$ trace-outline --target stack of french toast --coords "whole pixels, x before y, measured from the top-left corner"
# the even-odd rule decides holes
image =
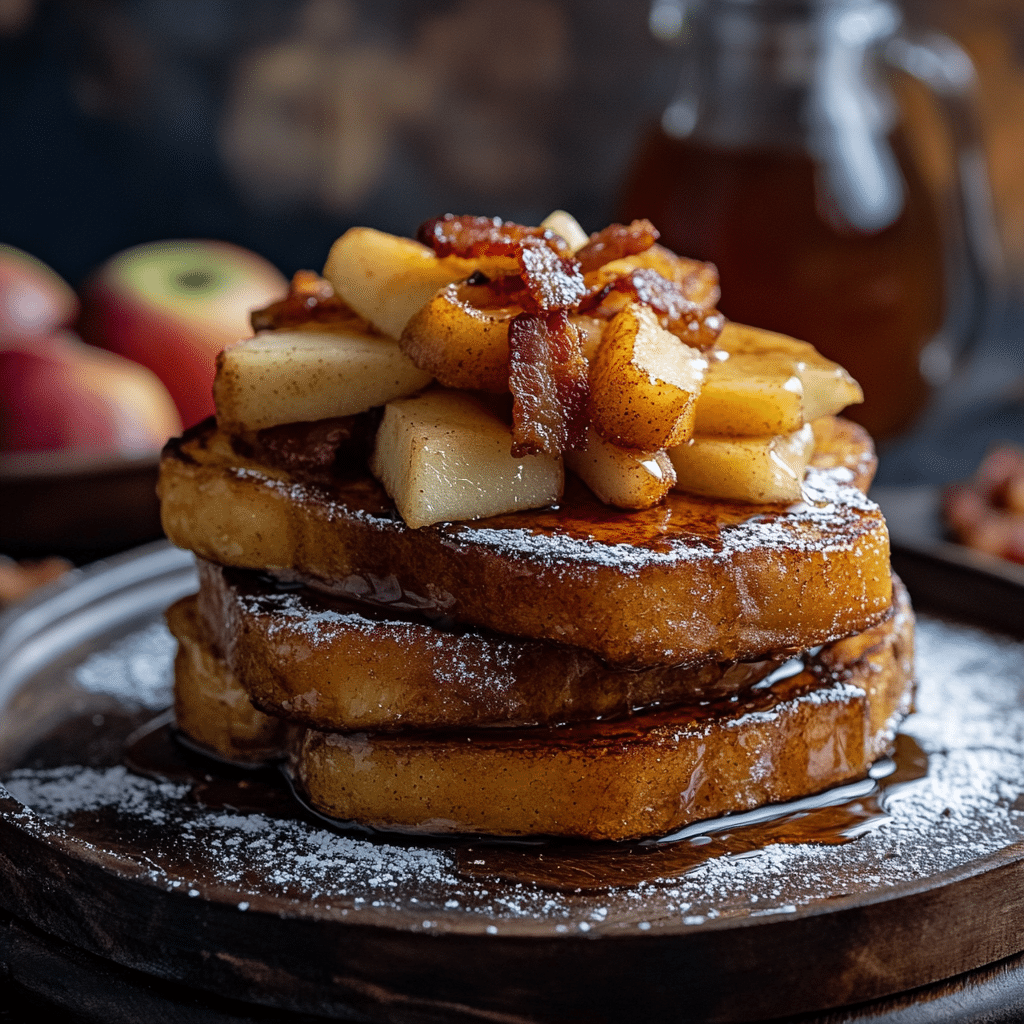
[[[645,220],[588,234],[560,211],[535,228],[485,218],[445,216],[422,226],[415,241],[357,227],[335,242],[322,275],[300,271],[287,297],[253,316],[255,334],[221,353],[214,390],[217,415],[166,446],[158,484],[166,533],[198,558],[200,590],[167,613],[179,645],[174,696],[178,729],[192,745],[236,763],[281,759],[304,800],[330,818],[383,830],[619,840],[664,835],[697,820],[815,793],[860,777],[891,748],[896,727],[912,703],[913,618],[905,592],[891,574],[883,515],[865,495],[875,464],[871,440],[838,412],[862,396],[847,373],[802,342],[724,320],[715,267],[668,252]]]

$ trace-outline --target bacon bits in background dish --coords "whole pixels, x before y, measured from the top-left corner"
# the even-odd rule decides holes
[[[0,554],[0,610],[26,598],[35,590],[40,587],[55,581],[72,569],[72,564],[63,558],[52,557],[37,561],[25,561],[19,562]]]
[[[1009,445],[999,445],[987,455],[970,481],[949,487],[944,494],[944,511],[949,527],[960,542],[977,550],[1024,565],[1024,449]]]

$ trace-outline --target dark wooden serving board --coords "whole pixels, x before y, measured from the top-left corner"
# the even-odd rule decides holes
[[[154,730],[147,735],[169,746],[161,782],[124,769],[124,740],[165,701],[170,647],[158,621],[161,608],[194,585],[188,557],[159,545],[90,569],[0,624],[0,862],[0,961],[18,985],[65,1005],[79,996],[99,1021],[141,998],[163,1000],[162,1020],[279,1020],[284,1013],[367,1021],[753,1021],[804,1013],[819,1021],[995,1020],[962,1015],[1017,1006],[1024,935],[1024,623],[1021,585],[917,551],[898,555],[897,564],[919,606],[951,617],[926,616],[921,628],[921,711],[908,725],[903,751],[926,750],[929,772],[881,795],[866,784],[835,799],[838,806],[796,811],[782,823],[732,821],[679,842],[714,854],[684,874],[672,851],[509,848],[340,834],[297,809],[274,776],[240,776],[202,764]],[[865,829],[860,838],[838,845],[770,845],[766,843],[837,814]],[[536,868],[560,859],[575,862],[573,892],[559,887],[559,873]],[[995,634],[968,626],[968,617],[1000,628]],[[59,972],[76,981],[45,987]]]

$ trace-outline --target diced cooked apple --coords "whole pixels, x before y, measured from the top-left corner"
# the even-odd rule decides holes
[[[838,413],[848,405],[863,401],[861,389],[842,367],[820,355],[811,345],[777,333],[727,322],[716,344],[717,350],[712,355],[706,380],[696,406],[695,433],[725,436],[762,436],[793,432],[811,420]]]
[[[369,468],[389,493],[407,525],[416,528],[439,522],[468,520],[547,505],[559,500],[564,482],[561,458],[541,455],[513,458],[510,454],[512,440],[511,429],[473,397],[463,392],[439,390],[387,403]]]
[[[323,273],[338,295],[378,330],[395,339],[399,338],[407,322],[442,287],[471,276],[477,263],[453,257],[438,258],[432,250],[417,241],[388,234],[368,228],[356,227],[346,232],[332,246]]]
[[[584,446],[564,453],[565,465],[580,477],[602,502],[624,509],[642,509],[651,507],[662,500],[676,481],[676,475],[667,451],[644,452],[618,447],[604,440],[593,428],[589,428]]]
[[[848,406],[861,403],[863,399],[863,390],[844,368],[822,357],[815,351],[816,359],[801,361],[798,371],[803,384],[804,396],[803,404],[805,422],[836,415]]]
[[[632,303],[616,314],[605,329],[591,367],[590,378],[590,407],[593,424],[604,438],[623,447],[652,451],[682,443],[692,435],[696,403],[708,366],[704,356],[661,327],[653,310],[637,303]]]
[[[471,286],[453,284],[442,289],[421,308],[407,323],[400,340],[401,348],[416,365],[429,372],[443,385],[456,388],[503,392],[509,388],[509,352],[508,333],[509,321],[523,310],[518,306],[482,308],[469,301],[470,293],[484,291]]]
[[[592,362],[602,339],[604,330],[607,322],[601,319],[585,314],[570,314],[569,319],[577,331],[580,341],[580,347],[583,356],[588,362]]]
[[[803,385],[792,357],[781,353],[730,352],[726,349],[709,353],[709,367],[702,391],[696,403],[695,430],[701,434],[725,436],[763,436],[788,433],[798,430],[804,424],[803,401]]]
[[[219,425],[227,431],[257,430],[276,425],[352,415],[422,389],[432,380],[431,375],[415,366],[392,339],[353,333],[334,333],[319,331],[271,331],[229,346],[218,356],[214,395]]]
[[[589,239],[588,235],[572,215],[562,210],[555,210],[541,222],[540,227],[552,231],[566,241],[573,252],[577,251],[585,245]]]
[[[674,490],[690,492],[704,496],[755,503],[793,501],[800,499],[803,478],[814,444],[814,432],[809,424],[790,434],[759,438],[695,437],[688,443],[668,450],[677,476]]]

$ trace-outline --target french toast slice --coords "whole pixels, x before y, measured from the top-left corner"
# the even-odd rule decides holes
[[[633,512],[610,510],[572,479],[559,506],[465,522],[409,529],[377,481],[364,472],[302,472],[277,467],[236,452],[229,438],[210,420],[169,443],[162,456],[159,485],[164,530],[174,543],[222,565],[270,571],[282,579],[297,578],[357,601],[425,613],[519,637],[546,639],[586,649],[616,666],[689,665],[749,659],[829,642],[875,624],[891,604],[888,536],[881,512],[853,483],[870,459],[870,439],[854,425],[837,420],[827,426],[807,474],[801,503],[756,506],[671,493],[660,506]]]
[[[872,762],[889,750],[898,720],[911,709],[913,620],[905,589],[896,581],[893,608],[882,623],[786,663],[740,697],[555,728],[463,729],[346,733],[297,728],[278,735],[279,752],[291,744],[292,774],[313,806],[329,816],[387,830],[505,835],[547,834],[592,839],[626,839],[665,834],[697,820],[807,795],[863,776]],[[222,711],[211,720],[179,711],[179,727],[193,739],[227,757],[235,736],[230,714],[250,721],[238,680],[205,639],[198,618],[178,613],[170,617],[188,656],[177,664],[176,706],[211,704],[198,695],[209,692]]]
[[[865,776],[870,765],[891,748],[895,729],[912,704],[912,615],[904,590],[898,588],[895,612],[879,625],[831,645],[828,666],[809,656],[803,670],[734,701],[717,701],[706,706],[659,710],[617,721],[585,723],[550,729],[452,731],[446,734],[341,734],[309,729],[299,735],[291,756],[291,772],[313,807],[332,817],[381,829],[433,833],[475,833],[506,836],[549,835],[600,840],[628,840],[667,834],[695,821],[809,795]]]
[[[207,638],[197,613],[194,597],[187,597],[176,602],[166,612],[168,627],[178,642],[175,666],[174,705],[177,725],[194,744],[226,760],[241,764],[259,764],[281,755],[291,728],[288,722],[262,713],[253,707],[248,695]]]
[[[786,660],[785,656],[749,662],[710,662],[690,668],[663,667],[615,671],[589,652],[547,641],[516,639],[465,627],[437,628],[421,616],[381,610],[301,589],[276,587],[266,576],[200,561],[197,603],[205,635],[257,707],[266,712],[327,731],[386,731],[464,727],[546,726],[627,715],[651,706],[708,701],[747,691]]]

